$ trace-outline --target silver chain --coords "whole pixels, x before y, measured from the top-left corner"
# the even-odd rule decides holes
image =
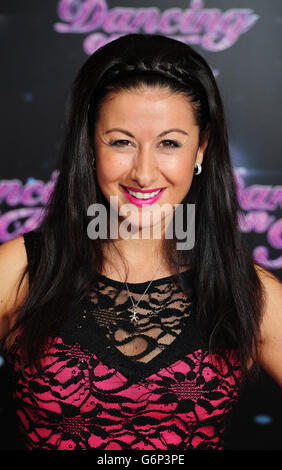
[[[139,318],[137,314],[137,313],[136,309],[139,303],[142,299],[150,286],[157,272],[162,264],[162,262],[161,262],[154,274],[154,275],[148,286],[146,288],[142,296],[138,301],[136,304],[135,304],[128,288],[128,286],[126,282],[125,283],[126,287],[132,303],[133,309],[133,313],[130,317],[130,321],[133,322],[133,321],[138,322]]]

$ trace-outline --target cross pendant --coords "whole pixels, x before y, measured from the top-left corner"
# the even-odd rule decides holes
[[[131,322],[136,321],[136,323],[139,319],[139,316],[138,318],[136,310],[133,310],[133,314],[130,316],[130,320]]]

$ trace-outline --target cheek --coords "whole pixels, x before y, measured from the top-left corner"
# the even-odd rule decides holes
[[[97,167],[97,171],[98,179],[102,183],[107,183],[114,182],[121,176],[125,169],[125,165],[118,159],[110,158],[105,158],[99,162]]]
[[[169,178],[175,185],[180,186],[186,186],[190,184],[193,177],[194,171],[194,161],[191,157],[191,159],[184,159],[186,160],[176,162],[172,165],[170,167],[168,172]]]

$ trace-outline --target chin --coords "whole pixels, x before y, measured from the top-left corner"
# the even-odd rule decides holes
[[[153,239],[162,239],[162,229],[164,218],[156,218],[152,221],[152,214],[147,216],[143,214],[143,217],[141,217],[141,213],[139,218],[134,215],[128,217],[122,220],[119,229],[121,237],[125,239],[128,238],[147,239],[153,237]]]

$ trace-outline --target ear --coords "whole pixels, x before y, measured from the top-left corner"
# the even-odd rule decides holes
[[[208,123],[205,130],[202,138],[202,142],[198,149],[197,153],[196,162],[200,163],[201,164],[203,163],[204,155],[205,151],[209,141],[210,131],[210,124]]]

